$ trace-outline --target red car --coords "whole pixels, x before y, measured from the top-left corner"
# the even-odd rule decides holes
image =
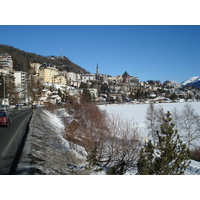
[[[4,111],[0,111],[0,125],[3,126],[9,126],[12,122],[10,115],[8,115],[8,113]]]

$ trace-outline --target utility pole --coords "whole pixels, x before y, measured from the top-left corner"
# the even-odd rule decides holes
[[[5,76],[3,76],[3,80],[4,88],[4,112],[5,110]]]
[[[3,106],[4,107],[4,111],[5,111],[5,76],[3,75],[2,74],[3,80],[2,84],[1,82],[0,85],[2,85],[3,89],[3,98],[1,102],[1,106]]]

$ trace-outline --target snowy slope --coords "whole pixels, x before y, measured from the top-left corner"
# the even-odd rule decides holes
[[[67,115],[61,109],[54,113],[44,110],[38,109],[34,113],[30,124],[30,128],[19,164],[16,171],[16,174],[21,175],[25,174],[32,175],[59,175],[66,174],[70,175],[75,174],[79,175],[82,174],[90,174],[91,172],[83,167],[87,164],[86,159],[87,154],[83,147],[73,144],[76,149],[75,151],[70,148],[70,144],[64,137],[64,125],[62,119],[62,117]]]
[[[181,85],[183,86],[187,86],[191,85],[196,87],[200,87],[200,77],[192,77],[183,82],[182,83]]]

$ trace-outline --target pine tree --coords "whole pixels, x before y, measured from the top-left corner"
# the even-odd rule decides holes
[[[83,89],[83,92],[81,96],[81,103],[90,103],[92,100],[92,98],[89,90],[87,89]]]
[[[58,90],[58,94],[61,98],[62,97],[62,93],[59,87]]]
[[[147,175],[154,174],[154,169],[151,167],[153,167],[154,151],[154,147],[151,142],[151,141],[150,139],[147,145],[145,145],[145,149],[142,149],[140,153],[140,159],[138,161],[137,165],[138,169],[138,173],[142,175]]]
[[[149,175],[153,174],[162,175],[173,175],[184,174],[184,172],[189,165],[190,164],[189,157],[190,157],[189,150],[186,145],[181,140],[178,134],[177,130],[174,130],[174,124],[171,122],[172,120],[170,112],[169,111],[164,119],[163,117],[163,123],[161,126],[161,130],[159,133],[157,130],[157,135],[158,139],[155,145],[153,145],[150,140],[147,145],[141,150],[140,157],[137,164],[138,169],[138,173],[142,175],[149,174]]]

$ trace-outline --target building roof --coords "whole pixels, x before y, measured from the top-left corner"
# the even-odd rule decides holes
[[[130,76],[127,72],[126,70],[122,76]]]
[[[41,69],[45,69],[49,67],[55,68],[55,69],[57,68],[53,65],[44,63],[38,68]]]

